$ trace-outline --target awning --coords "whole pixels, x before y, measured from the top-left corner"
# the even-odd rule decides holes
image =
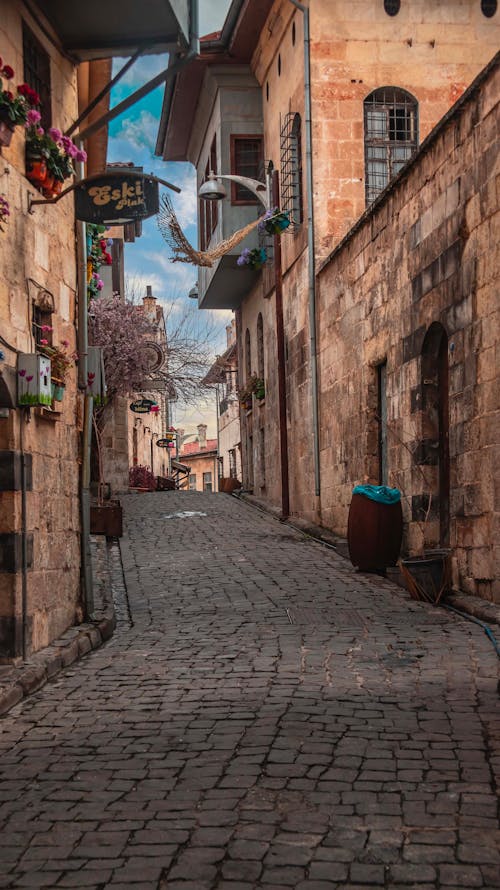
[[[81,3],[74,3],[67,0],[39,0],[38,6],[53,26],[62,43],[64,50],[78,61],[131,55],[140,45],[147,45],[146,52],[158,53],[189,45],[189,0],[147,0],[146,4],[133,0],[85,0]]]

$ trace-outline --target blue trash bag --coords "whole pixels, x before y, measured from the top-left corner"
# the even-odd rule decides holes
[[[384,485],[378,486],[366,484],[367,485],[359,485],[355,486],[352,493],[362,495],[374,501],[384,504],[393,504],[398,503],[401,499],[401,494],[399,490],[390,488]]]

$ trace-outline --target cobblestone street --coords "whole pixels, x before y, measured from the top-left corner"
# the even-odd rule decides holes
[[[266,890],[388,887],[396,890],[475,887],[500,888],[498,821],[495,774],[500,764],[496,654],[481,628],[449,612],[412,601],[404,591],[382,579],[357,574],[335,552],[243,502],[223,495],[165,492],[124,497],[126,528],[121,547],[128,600],[116,602],[119,622],[112,639],[12,709],[1,721],[0,887],[101,888],[160,890]]]

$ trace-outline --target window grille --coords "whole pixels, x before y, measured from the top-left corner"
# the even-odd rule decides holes
[[[385,87],[374,91],[364,101],[365,154],[365,166],[366,172],[365,187],[366,203],[370,204],[380,194],[390,181],[402,168],[415,152],[418,144],[417,120],[418,102],[404,90],[392,87]]]
[[[231,135],[231,174],[259,180],[263,164],[263,136]],[[258,199],[245,187],[237,183],[231,183],[231,203],[236,204],[259,204]]]
[[[38,94],[41,100],[40,112],[42,117],[40,123],[43,128],[48,129],[52,125],[51,105],[50,57],[38,40],[23,21],[23,71],[24,81],[30,85]]]
[[[301,118],[298,113],[290,112],[284,118],[281,123],[280,136],[281,184],[281,209],[289,213],[292,226],[287,231],[297,229],[303,221],[302,153],[302,135]]]
[[[47,340],[49,345],[52,345],[52,330],[43,330],[43,328],[52,328],[52,312],[33,303],[32,316],[32,332],[35,345],[35,348],[43,345],[41,342],[42,339]]]

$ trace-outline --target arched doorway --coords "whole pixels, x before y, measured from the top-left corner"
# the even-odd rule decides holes
[[[450,532],[450,470],[449,447],[449,379],[448,356],[448,338],[445,328],[436,322],[431,324],[425,336],[422,348],[422,441],[424,462],[427,466],[435,468],[434,473],[430,472],[432,498],[435,503],[434,515],[439,514],[439,544],[444,547],[449,546]]]

